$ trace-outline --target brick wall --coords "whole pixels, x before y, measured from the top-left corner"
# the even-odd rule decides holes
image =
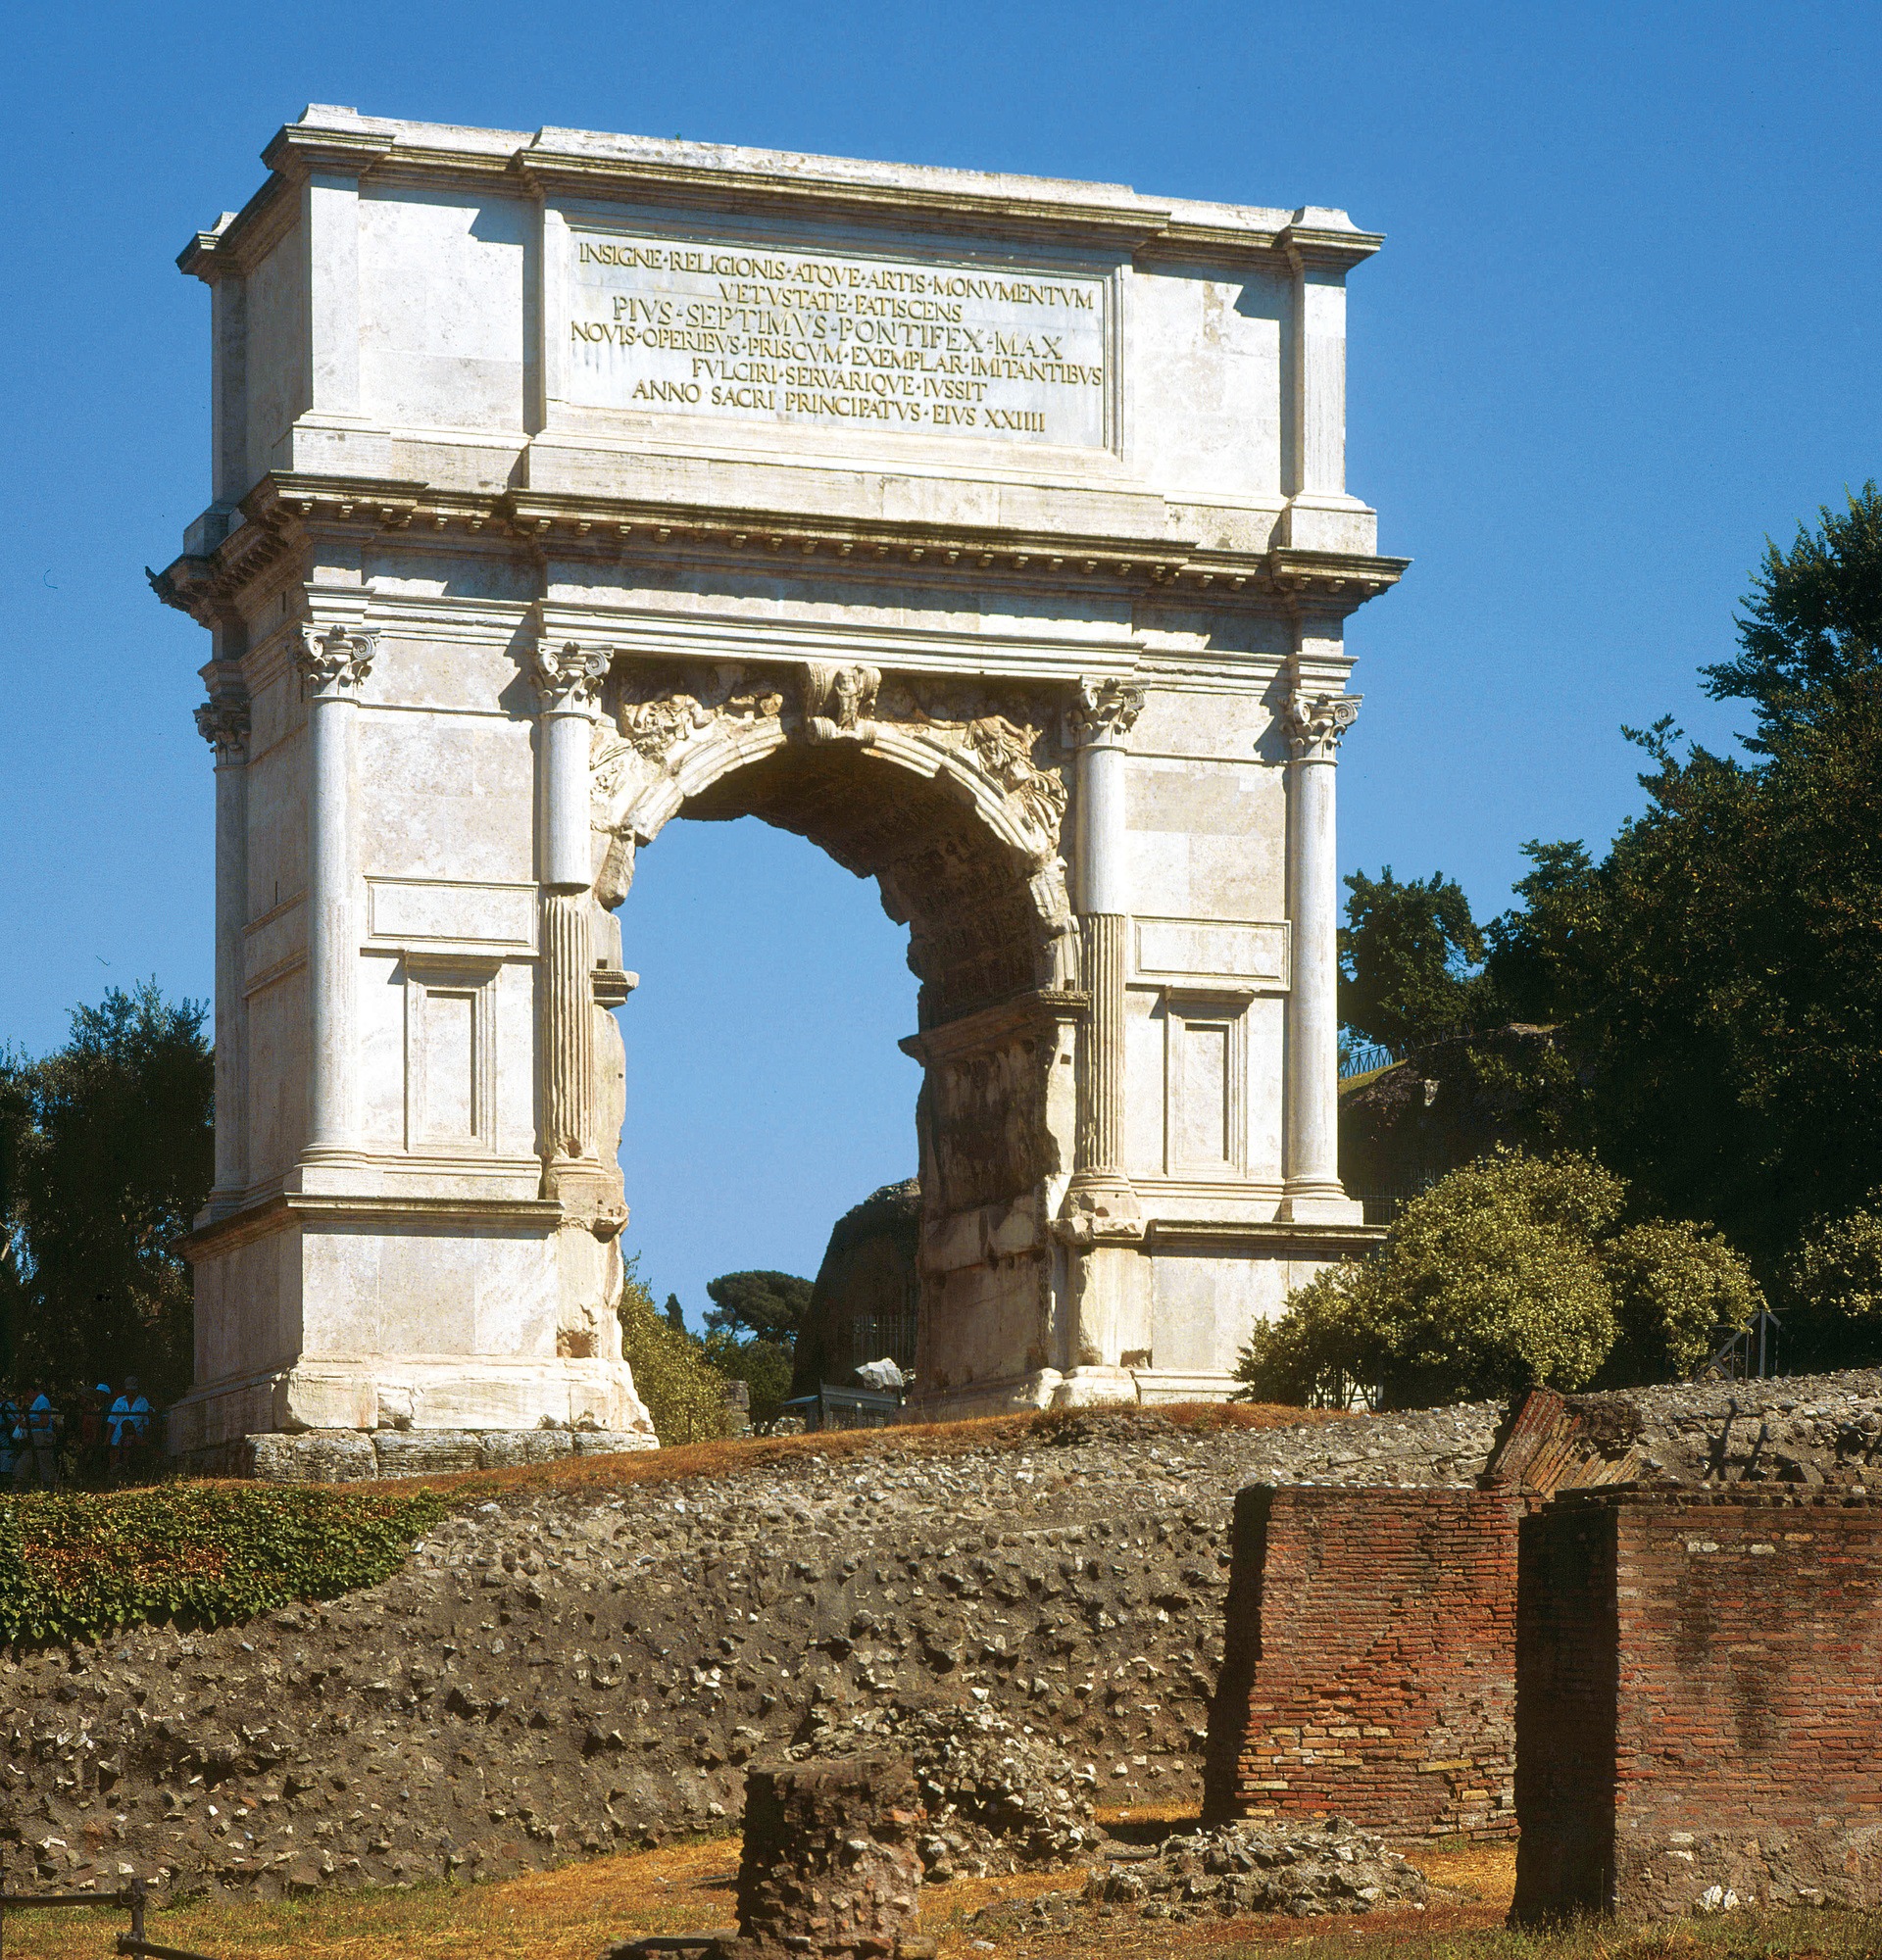
[[[1581,1907],[1610,1908],[1627,1917],[1682,1915],[1708,1901],[1882,1903],[1882,1507],[1866,1497],[1585,1492],[1567,1494],[1521,1525],[1517,1795],[1521,1827],[1515,1913],[1531,1920]]]
[[[1224,1661],[1210,1722],[1204,1807],[1211,1820],[1335,1813],[1393,1835],[1462,1833],[1506,1837],[1513,1832],[1515,1555],[1520,1500],[1499,1491],[1252,1486],[1238,1494]]]

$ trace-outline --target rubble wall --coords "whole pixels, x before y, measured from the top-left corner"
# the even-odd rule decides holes
[[[1882,1904],[1882,1505],[1860,1494],[1571,1493],[1523,1523],[1521,1577],[1526,1592],[1519,1645],[1518,1917],[1540,1919],[1573,1908],[1610,1908],[1628,1918],[1671,1917],[1732,1904]]]
[[[1513,1834],[1516,1522],[1522,1505],[1508,1494],[1481,1491],[1254,1487],[1236,1500],[1224,1664],[1211,1715],[1204,1815],[1212,1820],[1339,1815],[1375,1832],[1504,1837]]]

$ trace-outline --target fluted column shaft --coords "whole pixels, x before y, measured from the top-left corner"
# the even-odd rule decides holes
[[[246,1072],[244,942],[247,908],[247,750],[251,718],[246,696],[223,683],[196,712],[197,728],[214,747],[216,775],[216,842],[214,1087],[215,1102],[213,1209],[225,1209],[238,1202],[246,1182]]]
[[[309,1019],[308,1119],[304,1157],[345,1152],[353,1144],[354,980],[358,957],[354,920],[353,823],[354,734],[359,692],[372,663],[375,637],[336,625],[323,632],[306,627],[298,663],[308,704],[308,827],[307,934]]]
[[[1127,739],[1144,702],[1143,690],[1131,682],[1084,682],[1067,729],[1078,756],[1076,900],[1082,942],[1082,975],[1090,1003],[1080,1051],[1077,1153],[1067,1201],[1074,1214],[1101,1229],[1133,1227],[1138,1211],[1124,1169],[1124,1089],[1125,984],[1129,901],[1127,866]]]
[[[542,1152],[546,1166],[592,1160],[594,1153],[594,1041],[590,906],[593,872],[590,819],[590,748],[600,683],[609,665],[607,654],[575,645],[541,646],[534,665],[541,711],[539,755],[539,819],[542,924],[540,1005]]]

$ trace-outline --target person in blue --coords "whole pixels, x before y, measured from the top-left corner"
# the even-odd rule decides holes
[[[25,1435],[23,1415],[15,1398],[10,1393],[0,1392],[0,1479],[8,1483],[18,1483],[23,1478],[20,1466],[25,1450]]]
[[[153,1412],[151,1405],[142,1394],[136,1375],[126,1375],[123,1392],[112,1404],[108,1416],[110,1439],[110,1464],[113,1481],[122,1481],[129,1475],[140,1455],[151,1427]]]
[[[42,1489],[49,1491],[57,1489],[59,1481],[58,1446],[61,1417],[48,1393],[42,1387],[31,1397],[25,1409],[26,1438],[29,1455]],[[15,1477],[16,1487],[24,1487],[25,1481],[17,1464]]]

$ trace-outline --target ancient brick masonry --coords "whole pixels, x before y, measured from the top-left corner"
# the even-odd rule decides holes
[[[743,1849],[738,1881],[739,1939],[720,1949],[742,1960],[768,1960],[788,1955],[885,1956],[896,1953],[916,1928],[923,1871],[916,1846],[924,1819],[916,1778],[906,1759],[854,1757],[841,1760],[752,1770],[747,1777]]]
[[[1238,1496],[1225,1658],[1210,1723],[1204,1814],[1213,1820],[1338,1813],[1377,1832],[1509,1836],[1513,1830],[1516,1497],[1502,1490],[1277,1488],[1256,1485]]]
[[[1865,1495],[1751,1495],[1740,1489],[1724,1494],[1629,1491],[1568,1493],[1521,1525],[1517,1723],[1520,1841],[1515,1913],[1531,1921],[1579,1908],[1659,1917],[1736,1901],[1882,1902],[1882,1507]]]

